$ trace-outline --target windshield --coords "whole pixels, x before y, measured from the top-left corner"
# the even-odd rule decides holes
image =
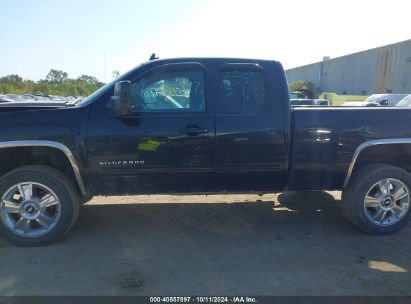
[[[407,107],[411,106],[411,95],[408,95],[408,96],[399,101],[397,105],[396,103],[396,106],[401,107]]]
[[[308,99],[307,100],[303,100],[298,103],[301,105],[313,105],[315,104],[314,100]]]
[[[127,80],[128,76],[135,70],[139,68],[146,63],[143,63],[116,78],[102,87],[97,90],[93,93],[85,98],[80,100],[76,104],[76,105],[83,106],[88,104],[92,102],[97,98],[107,92],[116,82],[124,80]]]
[[[292,99],[304,99],[307,97],[304,94],[296,92],[290,92],[289,94],[289,98]]]
[[[329,101],[328,100],[324,100],[318,99],[320,100],[316,100],[318,106],[319,105],[329,105]]]
[[[9,94],[5,95],[10,99],[14,100],[15,101],[20,101],[24,100],[21,96],[17,95]]]
[[[33,100],[35,99],[31,96],[27,95],[23,95],[22,98],[26,100]]]
[[[78,102],[78,105],[84,105],[88,104],[94,100],[94,99],[103,94],[112,86],[118,81],[120,77],[117,78],[103,86],[90,95],[83,99]]]
[[[51,100],[49,98],[42,96],[36,96],[35,99],[38,100]]]
[[[368,97],[363,101],[365,102],[375,102],[383,96],[383,94],[376,94],[372,95]]]
[[[312,105],[315,105],[315,101],[312,99],[299,99],[295,100],[291,100],[291,105],[294,106]]]

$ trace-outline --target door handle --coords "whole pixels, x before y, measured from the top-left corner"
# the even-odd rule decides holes
[[[199,126],[193,125],[188,125],[188,126],[180,130],[180,133],[188,135],[194,136],[202,134],[205,134],[209,132],[208,130],[204,128],[200,128]]]

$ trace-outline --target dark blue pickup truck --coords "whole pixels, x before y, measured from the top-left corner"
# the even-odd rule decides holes
[[[377,234],[393,232],[403,227],[410,218],[411,168],[411,108],[359,108],[303,107],[291,109],[285,74],[281,64],[274,61],[222,58],[213,59],[195,58],[152,60],[137,67],[80,102],[55,104],[51,103],[9,103],[0,105],[0,230],[5,237],[24,245],[40,245],[56,241],[65,235],[75,223],[81,205],[95,195],[119,195],[123,194],[249,192],[260,193],[290,190],[342,190],[342,209],[350,221],[366,232]]]

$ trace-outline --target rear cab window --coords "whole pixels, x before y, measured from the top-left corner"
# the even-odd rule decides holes
[[[262,67],[256,64],[224,64],[221,70],[222,82],[222,96],[223,112],[228,114],[243,113],[258,113],[263,111],[266,103],[265,82]]]

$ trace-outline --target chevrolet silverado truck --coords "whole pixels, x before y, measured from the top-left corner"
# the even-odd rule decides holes
[[[404,226],[410,218],[411,164],[411,108],[390,108],[302,107],[291,109],[286,78],[281,64],[275,61],[217,58],[180,58],[174,59],[150,60],[113,81],[83,100],[69,103],[4,103],[0,106],[0,231],[6,238],[23,245],[41,245],[57,241],[65,235],[75,224],[81,205],[96,195],[115,195],[175,193],[265,193],[298,190],[342,190],[342,211],[351,222],[367,233],[382,234],[393,232]]]

